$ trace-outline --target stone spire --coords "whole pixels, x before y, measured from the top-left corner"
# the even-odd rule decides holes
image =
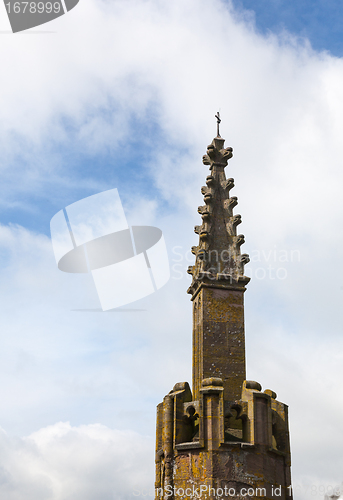
[[[202,224],[194,228],[199,237],[199,244],[191,249],[195,256],[195,265],[188,268],[188,272],[193,276],[192,283],[187,292],[192,295],[193,307],[193,389],[195,399],[199,396],[202,380],[209,377],[220,377],[223,381],[225,399],[230,400],[240,399],[243,382],[246,376],[245,363],[244,306],[243,294],[250,279],[244,275],[244,266],[249,260],[248,254],[241,254],[241,246],[244,242],[244,236],[237,233],[237,227],[241,222],[241,216],[233,214],[233,209],[237,204],[237,197],[230,197],[230,191],[235,184],[232,178],[226,179],[225,168],[233,155],[231,147],[224,148],[224,139],[220,137],[219,130],[220,117],[216,115],[218,122],[217,135],[207,149],[207,154],[203,156],[203,163],[209,167],[211,173],[206,179],[206,186],[201,188],[205,204],[197,209],[202,218]]]
[[[268,388],[263,392],[259,382],[246,380],[244,318],[244,294],[249,278],[244,276],[244,264],[250,259],[239,251],[245,237],[237,234],[236,229],[242,218],[232,213],[238,199],[229,195],[234,179],[226,179],[224,170],[232,154],[232,148],[224,148],[224,142],[219,133],[220,114],[217,114],[218,125],[217,134],[203,159],[204,165],[209,165],[211,173],[206,180],[207,187],[202,188],[205,205],[198,208],[204,222],[195,228],[199,236],[199,246],[192,248],[197,260],[190,270],[193,278],[189,291],[193,305],[193,377],[192,390],[187,382],[176,383],[157,408],[155,500],[176,500],[180,498],[229,498],[246,498],[260,500],[292,500],[291,476],[290,471],[291,461],[287,405],[277,400],[277,394]]]
[[[207,153],[203,157],[203,163],[209,166],[210,174],[206,179],[206,185],[200,189],[204,197],[205,205],[199,207],[198,211],[202,219],[202,224],[195,227],[195,231],[199,236],[199,245],[192,247],[192,253],[196,256],[195,265],[188,268],[188,272],[193,276],[192,284],[187,293],[195,294],[201,283],[213,284],[215,286],[225,287],[233,285],[243,287],[251,280],[244,275],[244,265],[249,262],[249,255],[241,253],[241,246],[244,242],[244,236],[237,233],[237,227],[241,222],[241,215],[232,213],[237,203],[237,196],[230,197],[230,191],[234,186],[234,178],[226,178],[224,170],[233,154],[232,147],[224,148],[224,139],[219,136],[219,114],[215,116],[218,120],[218,134],[207,148]]]

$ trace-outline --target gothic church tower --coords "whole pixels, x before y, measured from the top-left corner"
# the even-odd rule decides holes
[[[288,423],[288,407],[276,399],[276,393],[268,389],[263,392],[260,383],[246,380],[244,317],[244,292],[250,279],[244,275],[244,266],[249,260],[248,255],[240,252],[245,237],[237,232],[237,227],[241,222],[241,216],[233,213],[238,198],[229,196],[235,181],[231,178],[226,179],[225,168],[232,155],[232,148],[224,148],[224,142],[219,133],[220,118],[217,114],[218,126],[217,135],[208,147],[202,163],[209,166],[210,174],[201,190],[204,197],[204,205],[197,208],[203,223],[194,229],[199,236],[199,244],[191,249],[196,263],[187,270],[192,276],[192,283],[188,290],[193,302],[193,371],[192,392],[187,382],[177,383],[157,407],[156,472],[156,500],[170,500],[198,498],[205,499],[245,498],[284,499],[292,498],[290,470],[290,447]]]

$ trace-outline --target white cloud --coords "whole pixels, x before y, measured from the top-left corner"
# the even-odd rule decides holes
[[[152,483],[153,479],[154,457],[151,451],[151,439],[131,431],[122,431],[111,429],[103,425],[97,424],[73,427],[68,423],[61,422],[42,429],[24,438],[10,438],[4,431],[0,431],[0,458],[1,462],[0,477],[0,496],[9,500],[77,500],[81,498],[85,500],[108,500],[113,499],[124,500],[133,499],[138,492],[153,491]]]

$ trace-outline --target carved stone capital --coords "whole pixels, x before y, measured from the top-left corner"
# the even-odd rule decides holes
[[[203,163],[210,166],[211,170],[215,164],[219,166],[226,167],[229,159],[233,156],[233,150],[231,147],[223,148],[224,143],[224,139],[220,138],[215,138],[212,142],[207,148],[207,154],[203,156]]]

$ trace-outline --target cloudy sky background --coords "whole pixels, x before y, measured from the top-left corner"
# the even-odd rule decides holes
[[[30,31],[11,35],[4,6],[0,6],[0,47],[2,64],[0,102],[1,191],[0,262],[1,318],[0,355],[0,497],[9,500],[126,500],[153,489],[154,471],[155,407],[177,381],[191,380],[191,305],[186,290],[191,278],[184,272],[191,262],[188,249],[198,241],[192,227],[200,222],[196,207],[202,203],[200,189],[209,170],[200,161],[215,133],[215,113],[219,108],[223,119],[221,132],[235,152],[226,173],[235,178],[236,212],[242,215],[240,230],[246,236],[244,251],[252,256],[246,272],[252,279],[246,294],[247,377],[277,392],[279,399],[289,405],[295,499],[324,498],[324,491],[343,482],[343,386],[343,308],[342,217],[343,43],[337,22],[343,17],[341,2],[245,1],[234,3],[217,0],[83,0],[69,14]],[[171,280],[162,290],[128,307],[141,311],[77,312],[73,309],[93,307],[97,300],[90,278],[65,274],[57,270],[49,235],[50,219],[62,208],[82,198],[110,188],[118,188],[130,224],[156,225],[164,231],[171,264]]]

